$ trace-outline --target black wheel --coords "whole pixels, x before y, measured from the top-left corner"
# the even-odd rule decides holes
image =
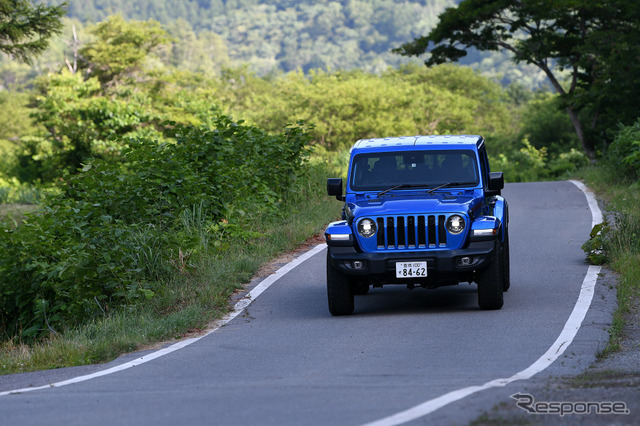
[[[366,295],[369,291],[370,287],[368,283],[366,281],[358,280],[352,283],[353,294],[356,295]]]
[[[497,248],[498,252],[492,262],[479,272],[477,279],[478,291],[478,302],[481,309],[486,310],[495,310],[500,309],[503,305],[503,291],[504,284],[502,275],[503,269],[502,260],[502,256],[500,248],[501,244],[497,244]]]
[[[504,241],[502,245],[501,253],[501,257],[503,280],[503,291],[507,292],[510,287],[510,269],[509,246],[509,237],[508,232],[505,235]]]
[[[330,313],[335,316],[346,315],[352,314],[354,309],[354,294],[351,281],[348,276],[345,275],[331,265],[329,254],[327,251],[327,261],[326,265],[327,271],[327,286],[328,304]]]

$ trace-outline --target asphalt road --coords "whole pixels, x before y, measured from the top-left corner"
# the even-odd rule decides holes
[[[581,247],[591,228],[592,216],[583,193],[570,182],[508,184],[503,193],[510,203],[512,285],[501,311],[481,311],[477,306],[476,286],[467,284],[434,290],[414,289],[390,286],[356,297],[355,314],[348,317],[331,317],[326,306],[324,249],[279,279],[237,317],[218,330],[188,346],[138,366],[106,376],[66,386],[0,396],[0,425],[143,425],[204,424],[237,425],[357,425],[380,420],[455,390],[518,374],[540,358],[557,339],[574,307],[588,268]],[[579,334],[566,353],[541,375],[584,369],[607,340],[606,326],[614,305],[597,291]],[[517,382],[503,388],[478,392],[425,416],[412,420],[416,423],[466,424],[493,404],[514,402],[507,396],[518,391]],[[95,366],[0,377],[0,392],[51,383],[105,368]],[[140,355],[134,354],[110,364],[116,365]]]

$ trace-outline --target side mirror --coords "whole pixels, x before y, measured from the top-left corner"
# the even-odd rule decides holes
[[[504,181],[503,172],[491,172],[489,174],[488,191],[487,195],[500,195],[501,191],[504,187]]]
[[[342,186],[343,186],[341,178],[328,178],[327,181],[327,193],[331,196],[335,196],[338,201],[344,201],[345,197],[342,195],[343,191]]]

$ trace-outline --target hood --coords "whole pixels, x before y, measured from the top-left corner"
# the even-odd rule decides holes
[[[354,217],[413,214],[454,213],[461,213],[472,218],[482,205],[482,197],[473,190],[462,191],[440,192],[429,194],[425,193],[399,194],[385,194],[377,199],[375,194],[360,194],[347,198],[347,203]]]

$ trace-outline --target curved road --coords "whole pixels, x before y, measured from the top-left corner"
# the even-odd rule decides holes
[[[0,377],[0,423],[18,425],[209,424],[236,425],[255,424],[356,425],[383,420],[451,392],[511,376],[528,368],[552,347],[572,313],[588,270],[581,247],[590,232],[593,218],[584,194],[571,182],[508,184],[503,192],[510,205],[512,285],[501,311],[479,311],[475,286],[466,284],[434,290],[409,289],[393,286],[373,290],[367,296],[357,296],[354,316],[330,317],[326,304],[324,249],[282,276],[235,318],[220,329],[180,349],[135,367],[71,385],[11,394],[6,391],[53,383],[107,368],[94,366]],[[515,382],[505,388],[480,391],[426,415],[402,418],[419,424],[428,423],[465,424],[480,414],[478,404],[515,403],[507,397],[523,387]],[[606,343],[606,321],[612,306],[598,307],[599,318],[591,318],[595,306],[601,302],[597,296],[584,324],[599,324],[552,365],[581,368]],[[108,365],[117,365],[141,356],[135,353]]]

